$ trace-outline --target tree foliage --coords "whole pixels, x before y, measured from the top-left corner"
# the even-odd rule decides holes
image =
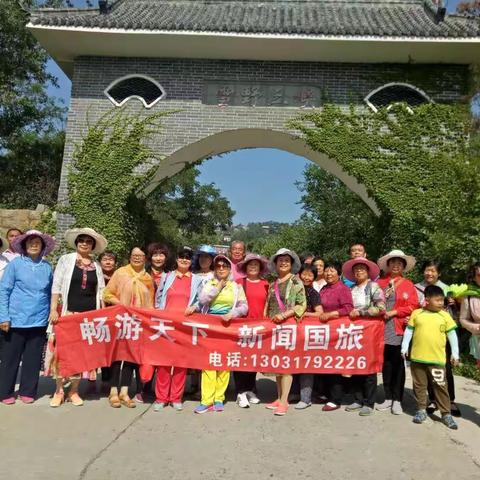
[[[63,131],[56,131],[38,135],[34,132],[27,132],[11,141],[10,149],[0,156],[0,207],[5,208],[24,208],[35,209],[38,203],[51,206],[56,205],[62,162],[65,136]]]
[[[434,104],[428,104],[415,108],[413,112],[404,105],[397,105],[388,111],[384,110],[377,113],[351,108],[348,112],[330,104],[321,110],[306,114],[290,123],[312,148],[327,155],[366,187],[382,213],[381,224],[384,234],[378,241],[377,250],[384,250],[396,247],[416,254],[419,259],[437,255],[449,268],[452,276],[464,270],[466,265],[478,257],[480,246],[480,236],[479,159],[471,154],[467,137],[470,126],[470,118],[465,107]]]
[[[228,229],[232,224],[232,219],[235,213],[231,208],[229,202],[213,184],[200,184],[197,178],[200,173],[196,165],[191,165],[178,174],[166,180],[153,192],[149,196],[147,200],[147,207],[156,225],[155,231],[149,233],[150,238],[161,241],[175,248],[181,245],[195,245],[205,242],[216,243],[218,239],[218,231]]]

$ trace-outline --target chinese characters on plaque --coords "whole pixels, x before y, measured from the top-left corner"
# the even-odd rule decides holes
[[[234,106],[263,107],[285,107],[308,108],[320,107],[321,102],[321,88],[313,86],[298,84],[290,84],[284,85],[272,83],[263,83],[252,84],[240,82],[208,82],[205,87],[204,103],[211,105],[216,105],[221,107]]]

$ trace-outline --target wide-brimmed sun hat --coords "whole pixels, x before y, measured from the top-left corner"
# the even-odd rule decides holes
[[[351,259],[345,262],[342,267],[342,272],[344,276],[350,281],[355,282],[355,278],[354,274],[353,269],[356,265],[362,264],[367,266],[369,278],[374,281],[378,278],[380,274],[380,270],[379,266],[375,263],[363,257],[356,257],[358,258]]]
[[[66,242],[71,248],[76,249],[75,241],[79,236],[84,235],[92,237],[95,241],[95,248],[93,249],[93,253],[100,254],[106,249],[108,243],[105,237],[94,230],[90,228],[74,228],[66,231],[64,237]]]
[[[247,265],[250,261],[257,260],[260,264],[260,276],[264,275],[269,271],[268,260],[264,257],[258,254],[250,253],[246,255],[245,259],[240,262],[236,265],[237,271],[241,273],[246,274]]]
[[[286,248],[281,248],[270,258],[269,267],[272,272],[276,271],[276,261],[277,257],[284,255],[290,256],[292,260],[292,272],[297,274],[301,267],[301,263],[299,258],[297,254],[293,251]]]
[[[192,264],[192,268],[194,272],[195,271],[200,270],[199,257],[203,254],[209,255],[212,259],[212,263],[213,265],[213,260],[217,253],[216,249],[213,246],[209,245],[200,245],[196,251],[194,257]]]
[[[398,258],[402,259],[406,262],[406,266],[404,270],[405,273],[411,271],[414,267],[416,263],[415,257],[407,255],[400,249],[395,249],[378,259],[377,263],[380,269],[387,273],[388,269],[388,261],[394,258]]]
[[[37,237],[41,238],[44,244],[44,248],[41,253],[41,256],[46,256],[53,251],[56,245],[53,237],[47,234],[34,229],[32,229],[17,237],[16,237],[12,243],[12,250],[17,253],[24,255],[28,255],[22,244],[27,238],[32,237]]]

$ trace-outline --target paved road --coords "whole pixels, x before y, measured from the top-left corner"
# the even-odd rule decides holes
[[[260,404],[244,411],[231,402],[223,413],[193,414],[194,402],[186,402],[185,411],[178,413],[169,408],[156,414],[148,403],[131,410],[110,408],[104,398],[91,399],[80,409],[67,404],[56,410],[48,407],[48,395],[53,385],[49,380],[42,381],[42,397],[33,405],[0,406],[0,431],[1,479],[18,477],[24,480],[47,480],[76,479],[97,480],[141,478],[145,480],[156,479],[262,480],[267,479],[370,479],[463,480],[480,478],[480,385],[468,380],[457,379],[458,401],[465,415],[459,422],[460,428],[457,432],[448,431],[441,423],[430,420],[423,426],[412,424],[413,400],[407,397],[407,413],[397,417],[385,412],[366,418],[343,411],[324,413],[318,404],[302,412],[292,410],[283,418],[275,417]],[[269,402],[274,396],[273,380],[263,378],[258,381],[260,396]]]

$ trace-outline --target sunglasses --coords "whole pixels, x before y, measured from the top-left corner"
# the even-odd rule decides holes
[[[191,260],[191,256],[190,256],[186,254],[181,254],[180,256],[179,254],[177,258],[180,259],[187,260]]]
[[[94,242],[94,240],[92,238],[88,237],[78,237],[77,241],[78,243],[93,244]]]
[[[215,266],[215,268],[222,269],[229,269],[230,267],[231,266],[225,263],[216,263]]]

